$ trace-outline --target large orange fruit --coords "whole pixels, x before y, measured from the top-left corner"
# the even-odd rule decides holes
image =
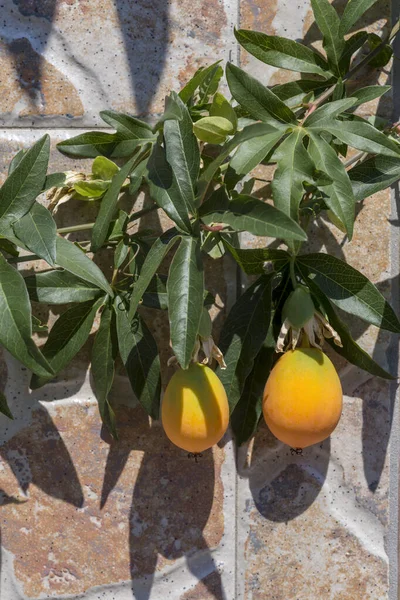
[[[174,374],[168,385],[162,402],[161,413],[163,426],[167,436],[177,446],[189,452],[199,453],[209,448],[222,438],[227,429],[229,421],[229,408],[225,389],[216,374],[208,367],[202,364],[192,363],[187,370],[181,369]]]
[[[303,448],[322,441],[332,433],[340,419],[342,408],[342,390],[339,377],[330,359],[321,351],[315,348],[297,348],[284,354],[278,361],[271,372],[264,390],[263,403],[263,412],[265,420],[271,431],[278,439],[294,448]]]

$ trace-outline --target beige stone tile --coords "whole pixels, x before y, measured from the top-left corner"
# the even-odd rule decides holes
[[[238,14],[234,0],[178,1],[167,2],[163,0],[131,2],[127,0],[64,0],[60,2],[30,2],[26,0],[9,0],[2,9],[2,18],[0,26],[0,66],[2,73],[0,104],[0,123],[4,125],[58,125],[75,126],[99,123],[98,112],[103,109],[111,109],[143,115],[162,112],[164,96],[173,89],[178,91],[199,66],[221,59],[227,59],[234,46],[233,28]]]

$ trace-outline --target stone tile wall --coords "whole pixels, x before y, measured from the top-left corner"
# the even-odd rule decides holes
[[[1,358],[0,379],[16,418],[12,424],[0,415],[0,600],[55,598],[77,600],[335,600],[395,600],[397,514],[388,497],[396,494],[398,418],[393,416],[393,391],[387,385],[337,361],[346,395],[343,419],[333,438],[295,458],[262,427],[249,448],[234,449],[228,437],[196,465],[168,442],[159,423],[151,423],[135,404],[124,376],[118,373],[113,393],[118,406],[122,440],[115,444],[102,429],[87,370],[89,346],[53,383],[34,393],[28,390],[29,373],[6,354]],[[1,0],[0,29],[0,179],[5,177],[7,164],[18,149],[28,145],[49,130],[53,144],[51,170],[78,169],[81,164],[58,154],[54,143],[87,128],[102,126],[97,113],[106,107],[145,116],[161,113],[166,92],[180,87],[199,65],[230,58],[269,83],[280,83],[293,76],[268,67],[238,50],[233,37],[233,25],[320,43],[312,20],[309,1],[269,0]],[[386,192],[364,201],[352,243],[344,247],[337,231],[321,220],[311,231],[310,248],[344,256],[376,283],[389,298],[398,257],[392,253],[391,196]],[[225,307],[235,301],[235,271],[227,261],[208,266],[208,285]],[[361,343],[381,364],[397,362],[389,337],[361,327],[357,332]],[[390,16],[389,2],[379,0],[363,23],[374,30],[387,27]],[[164,317],[153,314],[151,324],[166,363],[168,331]],[[60,227],[91,216],[79,203],[58,214]],[[390,115],[391,105],[384,99],[378,109]],[[366,84],[376,82],[376,74],[365,75]],[[225,309],[215,318],[218,329]],[[247,244],[264,243],[247,237]],[[164,385],[171,373],[164,372]],[[378,81],[387,82],[385,72]]]

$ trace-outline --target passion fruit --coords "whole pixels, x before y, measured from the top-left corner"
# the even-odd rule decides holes
[[[210,368],[205,365],[194,363],[185,370],[181,369],[172,376],[164,395],[161,408],[162,423],[167,436],[175,445],[191,453],[200,453],[217,443],[223,436],[227,429],[229,421],[229,407],[225,389],[217,376]]]
[[[340,419],[342,408],[342,390],[340,380],[334,366],[326,354],[315,348],[297,348],[284,354],[278,361],[272,370],[265,386],[263,398],[263,412],[265,420],[272,433],[281,441],[294,448],[303,448],[320,442],[329,437],[336,427]]]

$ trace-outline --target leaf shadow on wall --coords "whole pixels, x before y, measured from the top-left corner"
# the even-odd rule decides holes
[[[218,516],[223,497],[223,489],[215,479],[220,466],[210,451],[205,452],[198,463],[188,457],[186,453],[173,445],[166,437],[159,422],[155,422],[150,426],[148,417],[140,406],[132,410],[121,406],[118,411],[118,427],[120,439],[113,442],[106,430],[102,430],[102,437],[110,445],[106,466],[101,497],[101,509],[107,509],[108,499],[122,491],[117,484],[132,452],[141,453],[140,466],[134,485],[132,501],[129,517],[129,550],[133,597],[139,600],[149,600],[157,575],[157,569],[168,568],[168,562],[185,558],[187,567],[198,580],[204,591],[216,600],[222,600],[224,596],[222,582],[208,544],[217,545],[222,534],[223,522]],[[205,532],[212,510],[215,526]],[[166,574],[163,581],[169,578]]]
[[[166,56],[170,35],[169,3],[165,0],[141,0],[137,3],[126,0],[114,0],[124,45],[123,53],[128,64],[132,88],[136,103],[136,115],[146,116],[151,110],[151,105],[160,83],[166,64]],[[15,6],[23,17],[28,18],[30,33],[26,35],[21,32],[16,35],[15,39],[5,39],[7,52],[11,55],[13,64],[19,84],[36,112],[47,101],[43,96],[43,83],[45,63],[44,54],[53,30],[57,7],[63,0],[6,0],[5,7],[8,11],[8,17],[12,23],[10,14],[15,19]],[[83,76],[87,76],[84,66],[79,63],[72,53],[69,59],[82,70]],[[96,30],[96,22],[91,21],[91,29]],[[101,74],[94,73],[90,76],[101,79]],[[31,36],[35,41],[35,49],[30,40]],[[72,16],[74,7],[70,8]],[[68,47],[69,39],[64,46]]]

